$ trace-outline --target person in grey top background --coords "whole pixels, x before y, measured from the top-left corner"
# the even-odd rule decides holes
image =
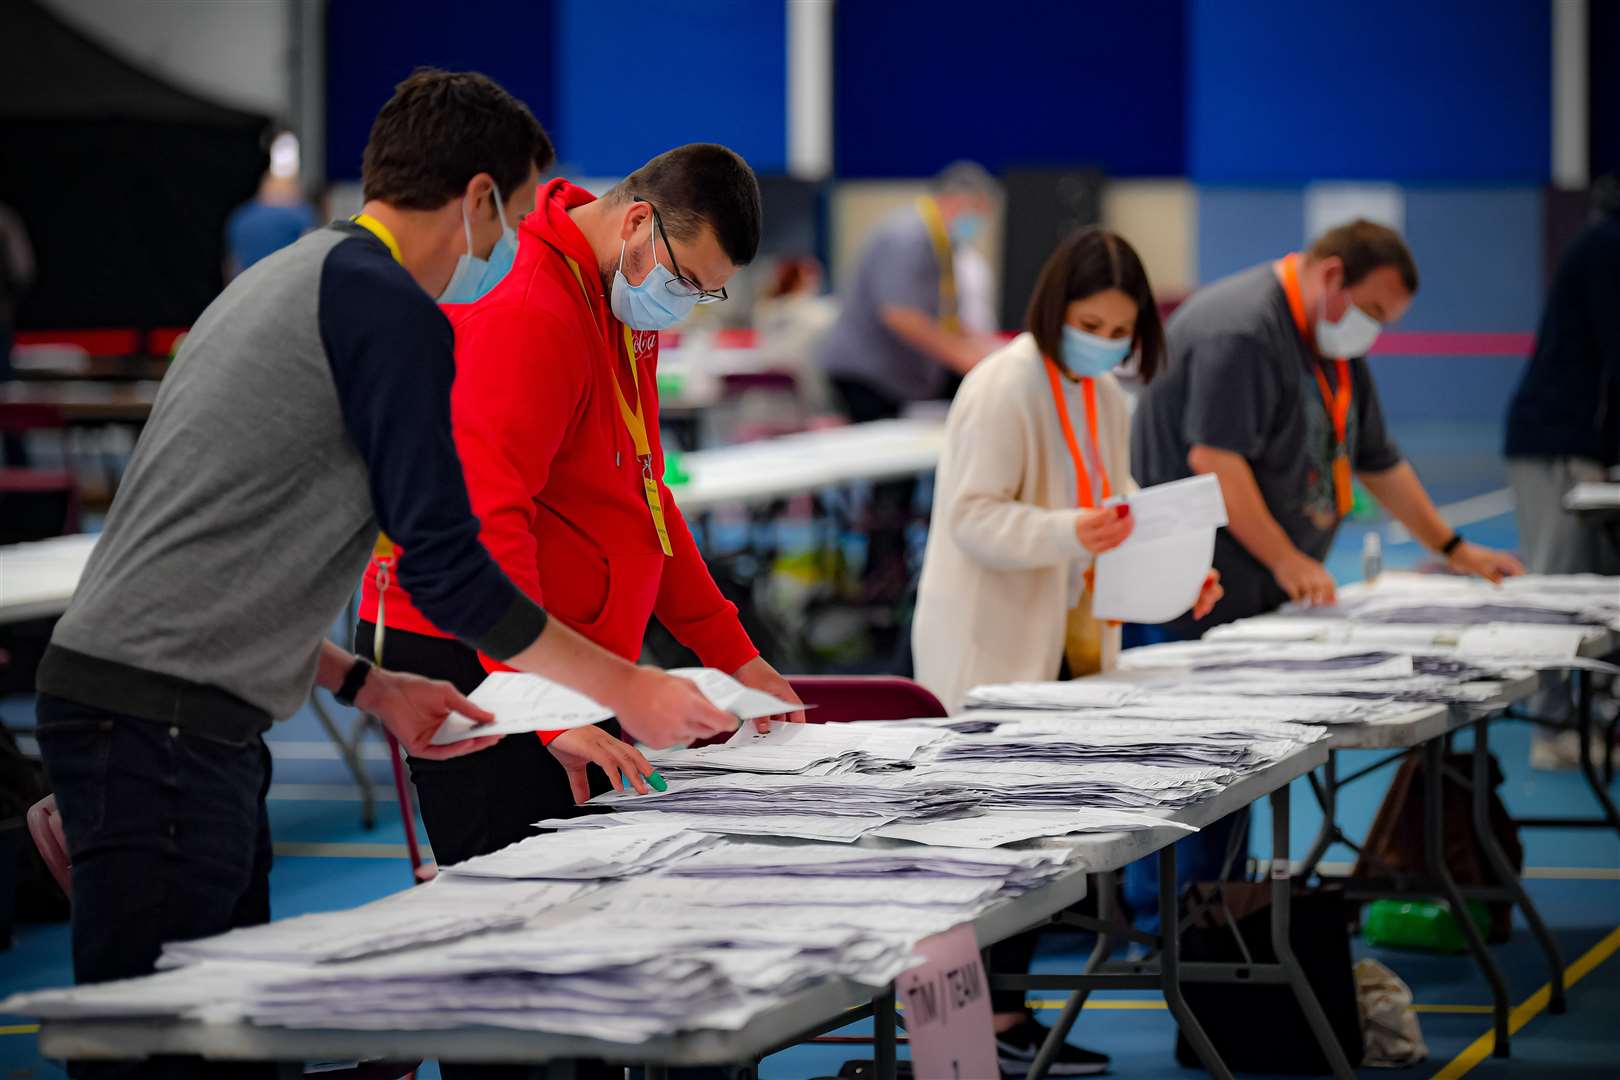
[[[1170,623],[1169,634],[1189,638],[1210,627],[1275,609],[1289,600],[1320,604],[1334,602],[1335,583],[1322,564],[1347,507],[1351,472],[1426,548],[1445,555],[1454,570],[1493,579],[1524,572],[1516,558],[1464,541],[1444,522],[1385,428],[1375,386],[1363,358],[1381,329],[1404,315],[1419,285],[1414,259],[1397,232],[1371,222],[1357,221],[1324,232],[1306,252],[1246,270],[1199,290],[1168,321],[1169,369],[1143,392],[1133,421],[1132,461],[1144,487],[1206,472],[1218,476],[1231,523],[1217,537],[1215,564],[1227,593],[1210,617],[1197,625]],[[1342,392],[1340,373],[1350,378],[1342,442],[1330,409]],[[1296,283],[1294,305],[1283,280],[1286,267]],[[1334,466],[1342,452],[1349,468]]]

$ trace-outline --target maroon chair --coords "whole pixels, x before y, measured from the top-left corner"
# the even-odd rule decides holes
[[[818,676],[790,676],[789,683],[805,704],[817,706],[806,714],[809,721],[820,723],[878,720],[901,720],[945,717],[949,714],[937,697],[915,681],[897,676]]]

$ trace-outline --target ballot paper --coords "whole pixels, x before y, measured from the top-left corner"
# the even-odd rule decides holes
[[[976,796],[953,782],[932,782],[918,771],[896,774],[860,774],[832,776],[722,773],[669,785],[669,790],[640,796],[612,791],[591,799],[591,806],[606,806],[625,812],[671,811],[731,815],[813,814],[864,819],[883,815],[895,820],[920,820],[963,812],[974,808]]]
[[[1143,694],[1141,688],[1131,684],[1109,681],[1102,678],[1087,678],[1060,682],[1031,682],[982,685],[968,690],[965,703],[971,708],[983,707],[988,708],[1070,709],[1090,707],[1105,708],[1124,705],[1137,699]]]
[[[752,725],[744,725],[725,743],[702,747],[650,752],[647,759],[671,782],[722,772],[737,772],[832,775],[837,773],[897,768],[912,760],[921,749],[950,737],[948,733],[936,728],[891,722],[806,724],[777,721],[765,732],[760,732]]]
[[[894,821],[891,815],[756,814],[694,813],[649,810],[631,814],[590,814],[572,818],[548,819],[535,823],[537,828],[565,830],[612,827],[646,821],[712,834],[735,836],[767,836],[836,842],[852,842]]]
[[[1083,833],[1125,832],[1164,828],[1185,832],[1199,831],[1195,827],[1171,820],[1150,811],[1120,810],[1080,807],[1066,810],[1042,811],[1018,811],[1000,810],[964,817],[921,823],[894,824],[876,830],[872,835],[882,838],[902,840],[939,847],[985,849],[1037,838]]]
[[[676,861],[718,841],[712,836],[654,822],[595,832],[550,833],[528,838],[496,851],[441,868],[444,875],[536,880],[601,880],[648,872]]]
[[[444,745],[473,738],[575,728],[611,719],[612,711],[571,689],[532,673],[493,672],[468,697],[471,702],[496,716],[493,723],[483,726],[453,711],[433,736],[432,745]],[[730,676],[709,668],[671,669],[670,674],[692,681],[716,707],[744,720],[783,714],[803,708],[741,684]]]
[[[332,963],[471,936],[493,930],[514,929],[541,911],[569,902],[588,890],[585,884],[555,883],[539,886],[526,882],[518,885],[475,878],[459,878],[446,875],[422,886],[356,908],[301,916],[233,930],[220,935],[165,944],[158,962],[160,969],[207,961],[271,961],[285,963]]]
[[[997,880],[1005,889],[1024,890],[1062,873],[1069,854],[1060,848],[1019,851],[985,850],[917,845],[878,848],[837,845],[777,845],[732,841],[705,850],[667,869],[666,876],[717,878],[833,878],[841,880],[904,878],[908,885],[918,877],[936,882],[948,879]],[[751,891],[752,883],[740,891]]]
[[[1133,525],[1131,535],[1117,547],[1096,557],[1091,613],[1098,618],[1154,624],[1170,621],[1193,608],[1213,563],[1215,531],[1228,522],[1218,479],[1212,475],[1201,475],[1143,489],[1128,497]]]

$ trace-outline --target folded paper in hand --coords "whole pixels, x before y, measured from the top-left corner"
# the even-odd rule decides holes
[[[473,738],[575,728],[605,721],[613,716],[612,711],[580,693],[537,675],[517,672],[500,672],[492,674],[467,697],[472,703],[496,716],[492,724],[481,725],[453,711],[434,735],[432,745],[444,745]],[[693,682],[716,707],[744,720],[787,713],[803,708],[746,686],[714,669],[688,668],[668,672]]]
[[[1213,475],[1200,475],[1140,490],[1128,499],[1134,524],[1131,535],[1117,547],[1097,557],[1092,612],[1098,618],[1153,624],[1169,621],[1188,611],[1195,604],[1213,562],[1215,529],[1227,524],[1227,515],[1218,480]]]

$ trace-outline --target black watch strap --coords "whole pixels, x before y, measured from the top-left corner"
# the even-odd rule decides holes
[[[340,704],[352,707],[358,694],[374,666],[363,658],[357,657],[334,696]]]
[[[1440,552],[1443,556],[1450,557],[1455,550],[1459,546],[1464,542],[1464,538],[1460,532],[1454,532],[1451,536],[1440,548]]]

